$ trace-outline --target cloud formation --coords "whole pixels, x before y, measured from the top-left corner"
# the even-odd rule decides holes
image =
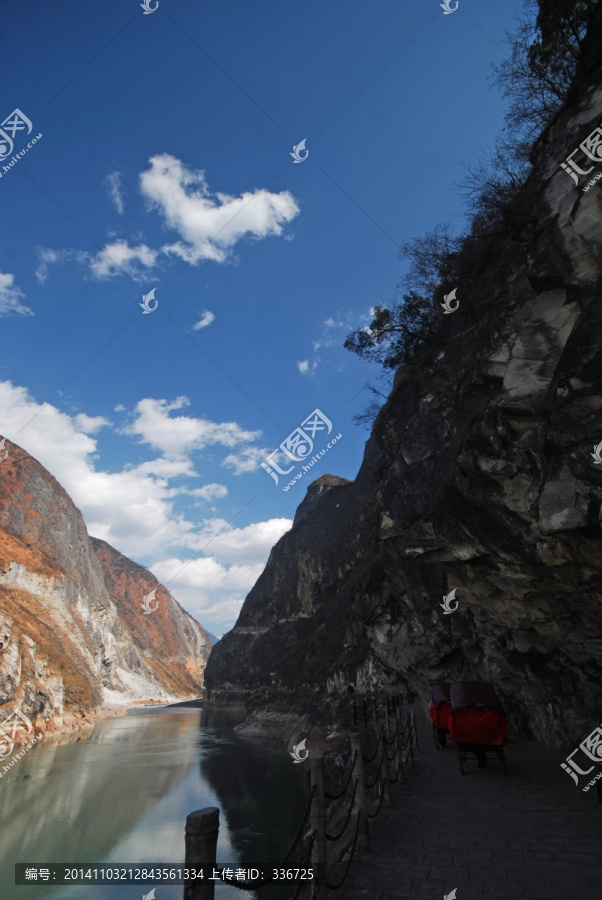
[[[143,280],[156,265],[158,252],[143,244],[131,248],[126,240],[117,240],[106,244],[97,254],[84,254],[85,258],[89,265],[90,272],[95,279],[104,280],[124,273],[137,281]]]
[[[162,247],[163,252],[176,255],[193,265],[204,259],[224,262],[232,248],[245,234],[259,238],[282,234],[283,226],[299,214],[299,208],[290,192],[272,193],[264,189],[245,192],[238,197],[220,193],[211,194],[203,171],[190,169],[175,157],[165,153],[150,158],[150,168],[140,174],[140,189],[150,208],[158,210],[167,226],[178,233],[180,240]]]
[[[341,348],[347,335],[353,329],[353,319],[348,315],[339,314],[336,319],[331,316],[322,322],[320,337],[312,342],[313,354],[306,359],[297,362],[297,367],[300,374],[310,376],[314,374],[319,366],[325,361],[320,352],[335,346]],[[340,371],[342,367],[331,362],[331,366]]]
[[[192,558],[188,561],[174,556],[163,559],[150,568],[153,573],[185,606],[192,614],[211,630],[212,625],[217,630],[223,627],[224,620],[233,622],[239,612],[245,597],[260,576],[272,547],[292,526],[292,521],[285,517],[252,524],[240,529],[232,528],[214,519],[206,532],[216,531],[215,536],[204,543],[210,556]]]
[[[145,244],[131,247],[125,239],[118,239],[108,243],[96,253],[72,250],[45,248],[37,248],[38,264],[35,277],[43,284],[49,276],[49,265],[74,261],[86,267],[89,273],[95,280],[102,281],[120,275],[127,275],[136,282],[143,282],[157,264],[159,252],[150,248]]]
[[[183,415],[171,416],[170,413],[189,406],[189,401],[184,395],[170,403],[166,400],[146,398],[138,402],[134,411],[134,420],[123,429],[125,433],[139,436],[142,442],[147,444],[169,456],[179,456],[194,450],[199,450],[210,444],[218,444],[231,448],[243,443],[253,441],[262,435],[260,431],[248,431],[241,428],[235,423],[215,423],[199,417],[191,417]]]
[[[28,307],[21,303],[21,299],[25,296],[14,284],[15,277],[13,274],[0,272],[0,317],[8,316],[14,313],[22,315],[34,315],[33,311]]]
[[[86,266],[93,279],[104,280],[120,275],[126,275],[138,282],[143,281],[158,264],[161,255],[176,256],[194,265],[206,259],[221,263],[228,259],[235,244],[246,235],[256,239],[282,234],[284,226],[299,214],[299,207],[289,191],[273,193],[263,189],[243,192],[239,197],[210,191],[203,171],[190,169],[177,158],[165,153],[149,158],[150,168],[140,174],[140,190],[149,210],[158,210],[167,227],[173,230],[179,239],[155,249],[142,242],[133,247],[125,238],[110,240],[97,253],[68,249],[38,248],[37,278],[42,283],[46,282],[51,264],[75,261]],[[106,177],[104,183],[110,199],[120,214],[124,212],[120,173],[114,171]],[[211,323],[214,318],[203,318],[192,327],[197,330]],[[212,313],[205,311],[203,317],[213,317]]]
[[[215,316],[212,312],[207,310],[203,310],[201,317],[193,326],[193,330],[199,330],[204,328],[210,325],[215,320]]]
[[[123,215],[124,211],[123,194],[121,187],[121,175],[117,170],[108,174],[104,181],[104,186],[106,187],[108,195],[113,205],[119,214]]]
[[[112,428],[116,436],[123,435],[105,418],[80,412],[70,416],[50,404],[39,404],[24,388],[0,381],[0,418],[3,434],[35,457],[63,486],[82,513],[89,531],[134,559],[145,561],[162,581],[174,577],[168,587],[179,601],[203,623],[221,632],[232,625],[245,596],[264,567],[272,545],[292,524],[289,519],[279,518],[235,528],[220,517],[193,521],[199,501],[215,501],[227,495],[227,487],[214,482],[196,487],[181,479],[199,479],[187,453],[215,444],[231,447],[253,435],[233,423],[217,423],[185,416],[170,417],[170,413],[188,404],[184,397],[171,404],[164,400],[142,400],[136,407],[132,432],[164,452],[156,458],[112,472],[100,470],[98,441],[93,435],[103,428]],[[182,502],[189,502],[188,515],[175,509],[176,500],[180,510]],[[164,433],[159,438],[155,433],[156,426]],[[186,565],[196,553],[203,554]]]

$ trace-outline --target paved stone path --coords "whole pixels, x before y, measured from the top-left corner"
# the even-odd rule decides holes
[[[420,704],[415,705],[420,748],[415,769],[407,769],[407,785],[393,785],[393,807],[382,807],[377,819],[371,821],[371,852],[356,855],[344,887],[331,896],[337,900],[415,900],[426,897],[441,900],[456,887],[458,900],[474,900],[487,897],[502,900],[602,900],[602,807],[594,787],[584,794],[559,766],[566,754],[511,736],[506,749],[508,773],[505,777],[500,763],[491,759],[486,769],[478,769],[475,759],[468,762],[462,777],[453,743],[438,753],[434,746],[431,730]]]

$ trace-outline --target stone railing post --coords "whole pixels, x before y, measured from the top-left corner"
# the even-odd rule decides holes
[[[385,733],[385,728],[382,724],[377,727],[377,733],[379,738],[380,754],[380,759],[382,762],[382,774],[384,779],[383,794],[383,802],[385,806],[392,806],[390,774],[390,766],[388,756],[388,750],[384,739]]]
[[[405,776],[403,756],[403,746],[402,723],[402,719],[399,714],[392,717],[392,726],[394,730],[395,738],[394,749],[395,747],[395,754],[394,761],[399,777],[400,784],[405,784]]]
[[[214,807],[208,807],[193,812],[188,815],[186,820],[185,841],[185,868],[204,868],[204,878],[192,880],[184,883],[184,900],[214,900],[215,881],[209,879],[213,874],[213,869],[216,865],[217,843],[219,831],[219,809]]]
[[[413,708],[411,712],[412,718],[412,722],[414,745],[415,751],[418,752],[419,750],[418,735],[417,731],[416,716],[415,711]]]
[[[361,815],[358,836],[358,845],[359,849],[370,849],[369,840],[367,807],[366,800],[364,766],[360,733],[354,732],[350,736],[352,755],[355,754],[354,776],[357,781],[357,786],[355,798],[355,804],[356,813]]]

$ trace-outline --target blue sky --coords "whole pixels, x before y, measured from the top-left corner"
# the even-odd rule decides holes
[[[367,432],[351,420],[369,399],[363,385],[378,372],[342,348],[345,335],[368,320],[370,307],[392,297],[404,267],[398,256],[398,244],[449,219],[461,229],[464,205],[456,187],[467,165],[491,146],[503,123],[503,102],[488,80],[492,64],[504,58],[504,31],[511,30],[521,0],[460,0],[457,12],[446,16],[436,0],[317,3],[160,1],[154,13],[145,15],[137,0],[63,0],[53,5],[21,0],[5,15],[0,58],[3,83],[1,121],[18,108],[33,124],[14,134],[14,151],[0,163],[3,235],[0,247],[0,434],[26,448],[56,476],[82,511],[90,532],[151,569],[200,622],[219,635],[229,628],[276,540],[287,530],[310,481],[325,471],[353,479],[361,463]],[[284,492],[259,464],[318,407],[342,436],[299,482]],[[158,307],[148,315],[138,305],[153,288]],[[308,156],[296,164],[290,152],[304,138]],[[3,169],[38,133],[43,136],[7,169]],[[318,431],[314,449],[324,450],[331,437]]]

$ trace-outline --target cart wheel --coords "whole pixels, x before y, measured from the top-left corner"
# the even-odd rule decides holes
[[[445,733],[440,733],[439,737],[440,743],[441,748],[445,748],[447,744],[447,737]]]
[[[440,746],[440,742],[438,730],[433,724],[433,737],[435,746],[438,751],[441,749]]]

